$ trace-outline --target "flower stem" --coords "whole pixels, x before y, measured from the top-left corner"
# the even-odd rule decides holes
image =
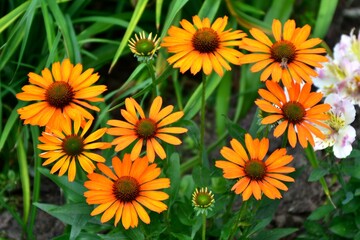
[[[206,215],[204,212],[202,215],[202,240],[205,240],[206,238]]]
[[[202,91],[201,106],[201,110],[200,129],[200,157],[199,155],[200,159],[199,160],[202,166],[206,166],[205,159],[203,156],[204,155],[205,143],[204,145],[205,126],[205,114],[206,96],[206,76],[203,72],[202,77]]]
[[[233,225],[231,230],[231,234],[229,235],[229,239],[234,239],[234,237],[238,228],[240,222],[241,222],[245,209],[246,211],[248,201],[243,201],[241,206],[237,214],[237,218],[235,223]]]
[[[305,153],[309,161],[313,168],[314,169],[320,168],[319,167],[319,162],[313,148],[309,143],[307,148],[305,148]],[[324,177],[320,177],[319,181],[322,186],[324,192],[331,204],[332,204],[335,209],[336,207],[336,206],[332,200],[329,189],[326,182]]]
[[[147,61],[146,64],[150,75],[152,80],[152,99],[155,99],[156,96],[158,96],[158,91],[156,83],[156,78],[154,69],[151,63],[151,61]]]

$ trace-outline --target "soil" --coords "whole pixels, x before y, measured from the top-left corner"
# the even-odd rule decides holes
[[[301,229],[303,222],[310,213],[324,202],[325,198],[321,187],[318,182],[311,183],[307,181],[310,171],[310,167],[301,150],[292,148],[289,153],[294,155],[293,166],[297,169],[302,169],[302,172],[286,193],[285,193],[270,227],[297,227]],[[327,35],[324,41],[329,45],[330,49],[340,40],[340,34],[349,34],[352,28],[359,29],[358,21],[360,18],[360,1],[350,1],[340,0],[339,5],[332,23]],[[35,231],[36,239],[41,240],[51,239],[62,234],[65,227],[63,223],[55,218],[40,210],[37,210]],[[13,218],[9,212],[4,211],[0,213],[0,239],[22,239],[21,232],[21,228]],[[43,177],[41,187],[40,202],[60,205],[63,204],[63,198],[59,188],[47,178]],[[252,117],[250,114],[247,119],[243,119],[241,123],[245,124],[251,121]],[[294,239],[295,235],[285,238],[288,239]],[[358,137],[360,127],[356,126]],[[355,122],[359,122],[358,116]],[[21,192],[18,197],[21,198]],[[17,212],[21,212],[20,208]],[[252,112],[255,112],[253,108]]]

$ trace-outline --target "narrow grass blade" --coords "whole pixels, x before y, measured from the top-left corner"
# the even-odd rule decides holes
[[[290,16],[293,11],[293,8],[295,0],[289,0],[285,1],[281,0],[273,0],[270,9],[267,11],[264,20],[264,22],[270,22],[270,24],[273,20],[274,19],[278,19],[282,22],[285,22]]]
[[[18,139],[17,146],[17,153],[21,183],[23,196],[23,219],[25,223],[27,223],[30,209],[30,182],[28,170],[28,165],[26,153],[23,143],[22,137],[18,135],[17,138]]]
[[[25,2],[4,16],[0,19],[0,33],[1,33],[8,27],[18,18],[26,11],[30,3],[30,1],[27,1]]]
[[[132,34],[146,7],[148,0],[139,0],[136,6],[128,26],[117,51],[116,52],[110,67],[109,72],[111,72],[112,68],[113,68],[120,57]]]
[[[322,0],[320,4],[320,6],[312,35],[315,37],[323,38],[326,34],[331,23],[337,6],[338,4],[338,0],[334,0],[330,1],[326,0]]]

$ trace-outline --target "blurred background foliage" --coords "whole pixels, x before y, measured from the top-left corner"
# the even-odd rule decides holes
[[[191,20],[192,15],[213,19],[225,15],[229,16],[229,26],[234,29],[240,29],[246,32],[252,27],[258,27],[270,34],[272,21],[275,17],[283,22],[290,18],[295,19],[299,27],[308,24],[312,27],[312,37],[325,38],[338,4],[338,0],[268,0],[167,0],[104,0],[100,1],[82,0],[33,0],[29,1],[17,0],[1,0],[0,5],[0,186],[0,206],[12,214],[29,238],[33,238],[36,215],[36,207],[31,203],[39,201],[41,175],[45,175],[62,187],[67,197],[71,196],[70,190],[40,166],[39,151],[36,147],[40,130],[36,127],[23,125],[15,111],[26,104],[17,100],[15,95],[28,80],[26,75],[30,72],[38,73],[45,67],[50,67],[51,63],[69,57],[73,63],[81,62],[85,68],[93,68],[101,74],[99,84],[106,84],[109,90],[105,94],[106,102],[99,105],[104,110],[98,114],[96,126],[103,126],[111,114],[118,114],[117,107],[122,105],[126,96],[145,96],[151,85],[151,78],[147,73],[143,64],[138,64],[127,47],[128,40],[140,31],[156,34],[161,38],[165,36],[169,27],[178,24],[181,19]],[[213,114],[217,141],[210,145],[208,149],[209,155],[225,138],[231,128],[230,135],[236,135],[239,130],[236,124],[249,113],[261,84],[258,75],[250,73],[248,66],[233,66],[233,70],[222,77],[211,75],[207,85],[208,102]],[[193,76],[187,73],[183,75],[171,70],[166,61],[167,53],[161,48],[155,62],[160,92],[179,108],[185,110],[185,122],[192,133],[186,138],[184,148],[191,150],[198,140],[197,127],[192,118],[199,112],[200,86],[200,75]],[[18,206],[11,199],[16,189],[21,191],[20,197],[22,206]],[[189,166],[182,158],[181,173],[188,173]],[[181,186],[194,184],[194,179],[183,178]],[[188,224],[184,215],[180,215],[183,226]],[[45,205],[37,204],[39,208],[50,211]],[[62,219],[66,224],[71,224],[70,219]],[[269,219],[257,228],[264,228]],[[184,214],[188,214],[191,209],[185,209]],[[213,187],[221,189],[216,183]],[[291,229],[285,233],[292,233]],[[280,236],[285,234],[276,233]]]

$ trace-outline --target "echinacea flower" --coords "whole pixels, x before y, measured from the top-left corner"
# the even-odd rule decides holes
[[[150,218],[143,206],[154,212],[160,213],[167,210],[167,205],[162,202],[170,197],[166,193],[159,190],[170,187],[170,178],[158,178],[161,173],[161,169],[154,163],[149,165],[147,157],[141,158],[136,158],[133,162],[128,154],[125,155],[122,161],[117,157],[112,158],[112,169],[102,163],[98,163],[97,165],[102,174],[94,172],[88,175],[89,180],[83,184],[89,190],[84,193],[87,204],[99,204],[91,213],[91,217],[103,213],[101,217],[101,222],[104,223],[115,217],[114,224],[116,227],[118,223],[122,219],[122,224],[125,229],[138,227],[138,218],[146,224],[150,224]]]
[[[296,28],[296,24],[294,20],[287,20],[282,31],[282,23],[278,20],[274,18],[272,25],[272,32],[275,40],[274,42],[263,32],[256,28],[251,28],[250,34],[256,39],[244,38],[239,47],[252,53],[243,55],[239,59],[239,64],[255,63],[251,68],[251,72],[258,72],[264,69],[260,77],[260,81],[267,81],[271,75],[271,80],[277,82],[281,79],[285,86],[290,87],[292,81],[294,80],[300,84],[303,80],[310,83],[313,82],[311,78],[318,75],[311,67],[322,67],[321,62],[327,62],[327,57],[320,55],[327,52],[324,48],[312,48],[321,43],[322,39],[316,38],[308,39],[311,29],[308,24],[301,28]]]
[[[270,199],[282,198],[281,194],[279,190],[287,191],[288,187],[280,181],[290,182],[294,182],[293,178],[284,174],[296,171],[294,167],[285,166],[293,160],[293,156],[285,154],[287,153],[285,148],[276,149],[265,161],[264,159],[268,151],[269,145],[269,139],[265,138],[261,139],[253,139],[250,134],[245,134],[245,142],[246,150],[238,140],[234,139],[230,140],[231,148],[223,147],[220,152],[221,154],[226,160],[218,160],[214,163],[216,167],[223,169],[224,178],[231,179],[238,179],[231,189],[233,191],[237,194],[242,194],[243,201],[248,200],[252,195],[259,201],[262,197],[262,192]]]
[[[154,38],[152,38],[152,33],[149,34],[147,38],[146,39],[145,32],[140,32],[138,37],[135,33],[135,41],[133,38],[129,40],[129,47],[131,51],[134,55],[140,62],[152,60],[155,55],[156,57],[156,51],[160,49],[159,42],[160,42],[160,38],[159,37],[158,39],[156,34]]]
[[[139,157],[143,146],[146,145],[146,154],[150,162],[153,162],[155,158],[155,152],[162,160],[167,156],[163,148],[158,141],[158,139],[170,144],[175,145],[181,144],[181,140],[170,134],[178,134],[187,132],[187,128],[177,127],[169,127],[168,125],[177,121],[185,114],[181,111],[171,113],[174,107],[169,105],[162,109],[162,98],[159,96],[154,99],[150,109],[148,117],[145,115],[143,110],[133,97],[125,99],[125,104],[126,110],[121,108],[121,114],[126,121],[118,120],[110,120],[106,123],[112,127],[108,129],[107,133],[116,137],[111,143],[116,146],[114,151],[120,151],[128,147],[131,143],[136,142],[131,151],[131,159],[133,160]]]
[[[101,110],[97,107],[89,104],[89,102],[95,102],[104,101],[103,98],[97,97],[107,89],[105,85],[90,86],[100,78],[97,73],[93,74],[94,69],[91,68],[82,73],[83,68],[80,62],[74,66],[71,64],[69,59],[65,59],[62,63],[58,62],[53,63],[51,71],[46,67],[42,72],[42,76],[31,72],[28,74],[31,85],[26,85],[22,88],[23,92],[16,94],[17,99],[25,101],[38,101],[18,110],[21,119],[25,120],[23,124],[28,124],[42,126],[47,126],[53,129],[59,129],[66,118],[70,118],[74,120],[84,119],[91,119],[95,118],[85,108],[97,111]]]
[[[105,162],[105,158],[99,154],[91,152],[91,150],[104,149],[112,147],[110,143],[102,142],[94,142],[103,136],[106,132],[106,128],[99,129],[87,136],[85,136],[92,124],[92,120],[90,120],[81,126],[79,122],[73,122],[69,119],[66,121],[62,122],[62,130],[52,129],[42,132],[42,136],[38,137],[41,144],[38,145],[38,148],[45,151],[39,155],[41,158],[45,158],[47,160],[41,165],[45,166],[55,162],[50,172],[52,174],[58,171],[59,176],[61,176],[68,172],[68,179],[70,182],[74,181],[76,174],[76,165],[79,164],[84,171],[88,173],[92,173],[96,167],[93,162]]]
[[[263,89],[259,89],[258,93],[263,99],[256,100],[255,103],[260,109],[269,115],[262,119],[261,124],[271,124],[278,123],[274,130],[274,136],[277,137],[282,136],[287,129],[287,138],[290,144],[293,148],[295,147],[298,139],[303,148],[307,147],[308,141],[314,147],[314,141],[313,134],[320,139],[324,139],[325,135],[318,129],[318,125],[327,128],[329,127],[324,121],[330,118],[326,113],[330,108],[330,104],[318,104],[322,99],[323,95],[319,92],[311,92],[311,84],[309,83],[304,84],[302,88],[300,84],[293,82],[290,88],[285,88],[287,90],[286,94],[284,90],[278,83],[271,81],[266,81],[267,90]]]
[[[203,187],[199,189],[197,187],[195,190],[192,195],[192,204],[196,213],[196,215],[204,214],[207,215],[208,213],[208,211],[212,211],[212,207],[213,209],[215,202],[214,195],[207,187]]]
[[[315,145],[314,149],[319,150],[327,148],[332,146],[335,157],[340,158],[345,158],[351,153],[352,149],[352,144],[355,140],[356,132],[354,128],[350,125],[355,119],[356,112],[353,104],[347,99],[342,98],[337,94],[330,94],[325,98],[325,102],[331,106],[331,110],[329,110],[327,114],[331,117],[326,121],[330,128],[321,129],[327,138],[321,139],[315,139]]]
[[[247,35],[241,31],[229,29],[224,31],[228,21],[228,17],[217,18],[213,24],[211,25],[209,18],[200,19],[199,16],[193,16],[193,24],[184,19],[180,23],[182,28],[171,26],[168,32],[168,36],[164,38],[161,46],[167,48],[169,53],[176,53],[166,60],[176,68],[180,68],[180,72],[183,73],[190,69],[190,72],[195,75],[197,73],[202,69],[205,74],[208,75],[214,70],[219,76],[223,76],[223,67],[227,70],[232,70],[228,62],[235,64],[238,64],[238,57],[242,55],[241,52],[230,47],[239,45],[239,40]]]

